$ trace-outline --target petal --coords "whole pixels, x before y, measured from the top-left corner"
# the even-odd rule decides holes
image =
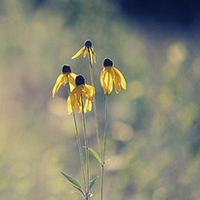
[[[76,86],[75,82],[76,74],[72,73],[69,73],[68,76],[70,88],[71,92]]]
[[[113,88],[113,84],[112,73],[111,75],[112,71],[112,67],[106,67],[106,71],[107,71],[105,74],[104,78],[103,82],[104,80],[104,87],[105,85],[106,92],[105,91],[104,89],[104,93],[106,93],[110,94],[112,92]]]
[[[85,46],[84,48],[86,49],[82,52],[84,53],[80,56],[83,56],[85,58],[87,54],[88,50]]]
[[[93,56],[91,48],[89,48],[89,51],[90,63],[93,64]]]
[[[113,69],[113,75],[114,73],[113,78],[115,86],[115,89],[116,93],[119,93],[121,89],[120,85],[121,83],[121,78],[117,72],[116,73],[114,66]]]
[[[70,95],[72,94],[70,94],[67,100],[67,104],[68,114],[71,114],[73,111],[73,107],[71,101],[71,96]]]
[[[109,73],[109,69],[110,68],[106,67],[102,70],[100,77],[100,81],[101,85],[102,86],[104,90],[104,94],[109,93],[110,93],[109,89],[109,85],[110,85],[108,82]]]
[[[106,71],[104,67],[100,75],[100,83],[103,88],[104,88],[104,79]]]
[[[94,99],[93,98],[95,94],[95,88],[93,86],[85,84],[83,88],[82,89],[82,93],[85,97],[86,95],[86,98],[90,99]]]
[[[79,111],[77,112],[81,112],[82,108],[81,104],[81,100],[80,95],[81,95],[79,90],[81,90],[77,87],[74,89],[73,89],[69,96],[67,101],[68,107],[68,114],[69,114],[73,111],[74,107]]]
[[[75,88],[76,99],[75,103],[75,107],[80,113],[82,110],[82,105],[81,98],[83,85],[80,85]]]
[[[113,67],[113,69],[115,73],[115,81],[118,82],[119,82],[122,87],[122,88],[126,90],[126,82],[124,77],[121,72],[117,69]]]
[[[88,105],[89,101],[90,100],[86,99],[84,107],[84,113],[86,113],[88,109]]]
[[[54,98],[55,94],[63,84],[66,84],[67,80],[66,79],[66,75],[64,74],[63,74],[59,75],[59,76],[56,81],[56,82],[52,91],[52,95]]]
[[[92,101],[88,99],[86,99],[84,109],[85,114],[87,111],[87,110],[90,111],[92,110]]]
[[[78,56],[82,56],[86,48],[84,47],[80,49],[71,59],[74,59],[78,57]]]
[[[93,54],[94,63],[96,63],[95,53],[92,47],[91,46],[92,56]]]

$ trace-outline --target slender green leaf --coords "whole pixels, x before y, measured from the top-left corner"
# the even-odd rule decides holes
[[[62,172],[60,173],[67,178],[71,183],[81,189],[81,186],[77,180],[66,174]]]
[[[66,174],[62,172],[61,173],[64,177],[68,179],[69,182],[68,183],[78,190],[84,195],[84,191],[83,193],[81,186],[77,180]]]
[[[99,177],[97,175],[97,177],[93,179],[90,183],[89,188],[89,190],[92,188],[95,182]]]
[[[105,161],[104,164],[108,163],[110,160],[111,159],[109,159]]]
[[[96,153],[93,149],[89,148],[88,147],[89,150],[94,156],[98,161],[101,165],[102,164],[101,159],[97,152]]]
[[[81,195],[81,194],[75,191],[71,192],[74,194]]]

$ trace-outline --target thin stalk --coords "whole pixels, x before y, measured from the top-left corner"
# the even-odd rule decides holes
[[[73,117],[75,129],[76,134],[76,138],[78,147],[80,160],[82,173],[83,177],[84,184],[85,190],[86,193],[86,181],[85,174],[84,163],[83,154],[81,146],[80,138],[79,136],[77,124],[76,119],[75,113],[73,108]],[[71,89],[70,88],[68,76],[67,77],[67,82],[68,86],[69,94],[71,93]]]
[[[90,179],[89,168],[89,157],[88,142],[86,130],[86,126],[85,117],[83,105],[83,95],[81,95],[82,112],[82,115],[83,129],[85,141],[85,145],[86,159],[86,200],[88,200],[89,186]]]
[[[94,108],[95,122],[96,130],[97,144],[99,153],[101,151],[100,146],[100,141],[99,132],[98,121],[97,116],[97,112],[96,101],[95,96],[94,94],[93,101]],[[92,59],[90,54],[90,50],[88,47],[88,50],[89,54],[88,52],[89,57],[88,55],[89,60],[90,76],[91,80],[91,84],[94,88],[94,70],[93,66],[91,62],[91,58]]]
[[[108,121],[108,94],[106,94],[105,105],[105,125],[104,129],[103,144],[102,158],[101,173],[101,200],[103,200],[103,193],[104,189],[103,191],[104,181],[104,170],[105,158],[106,142],[106,136]]]

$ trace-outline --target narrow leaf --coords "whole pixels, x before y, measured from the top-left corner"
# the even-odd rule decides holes
[[[89,150],[94,156],[98,161],[101,165],[102,164],[101,159],[97,152],[96,153],[93,149],[89,148],[88,147]]]
[[[89,190],[92,188],[95,182],[99,177],[97,175],[97,177],[93,179],[90,183],[89,188]]]
[[[109,159],[105,161],[104,164],[108,163],[110,160],[111,159]]]
[[[84,192],[81,190],[83,189],[81,189],[69,182],[66,182],[69,184],[79,191],[80,193],[76,193],[76,194],[80,194],[81,193],[84,197],[85,196]]]
[[[80,193],[73,191],[72,193],[79,195],[82,195]]]
[[[66,174],[62,172],[61,173],[64,177],[68,179],[69,183],[70,184],[75,188],[78,190],[84,195],[83,191],[82,190],[81,186],[77,180]]]

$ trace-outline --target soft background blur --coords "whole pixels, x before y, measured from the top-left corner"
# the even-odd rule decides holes
[[[51,96],[51,91],[64,63],[71,64],[75,73],[82,73],[86,78],[86,83],[90,83],[89,75],[88,60],[79,57],[74,60],[70,58],[83,46],[86,39],[90,39],[93,43],[97,58],[95,69],[95,79],[98,114],[101,135],[104,125],[104,95],[99,83],[99,76],[102,69],[102,61],[106,56],[114,60],[114,65],[125,75],[128,85],[127,91],[122,90],[118,95],[113,91],[109,97],[109,125],[107,149],[107,158],[111,159],[106,167],[105,199],[120,200],[200,200],[200,194],[200,98],[200,71],[199,42],[200,36],[199,17],[199,6],[198,1],[151,1],[61,0],[34,0],[30,1],[22,0],[0,0],[0,90],[1,100],[0,107],[0,200],[60,200],[69,199],[80,200],[80,197],[72,193],[73,189],[61,175],[60,171],[70,174],[82,183],[79,160],[72,116],[67,114],[66,98],[68,94],[65,86],[61,88],[53,100]],[[93,117],[93,112],[88,112],[86,116],[90,147],[96,149],[96,144]],[[91,155],[91,178],[100,175],[100,170],[97,162]],[[100,199],[99,190],[100,180],[93,187],[93,200]],[[77,114],[80,132],[82,136],[81,116]]]

